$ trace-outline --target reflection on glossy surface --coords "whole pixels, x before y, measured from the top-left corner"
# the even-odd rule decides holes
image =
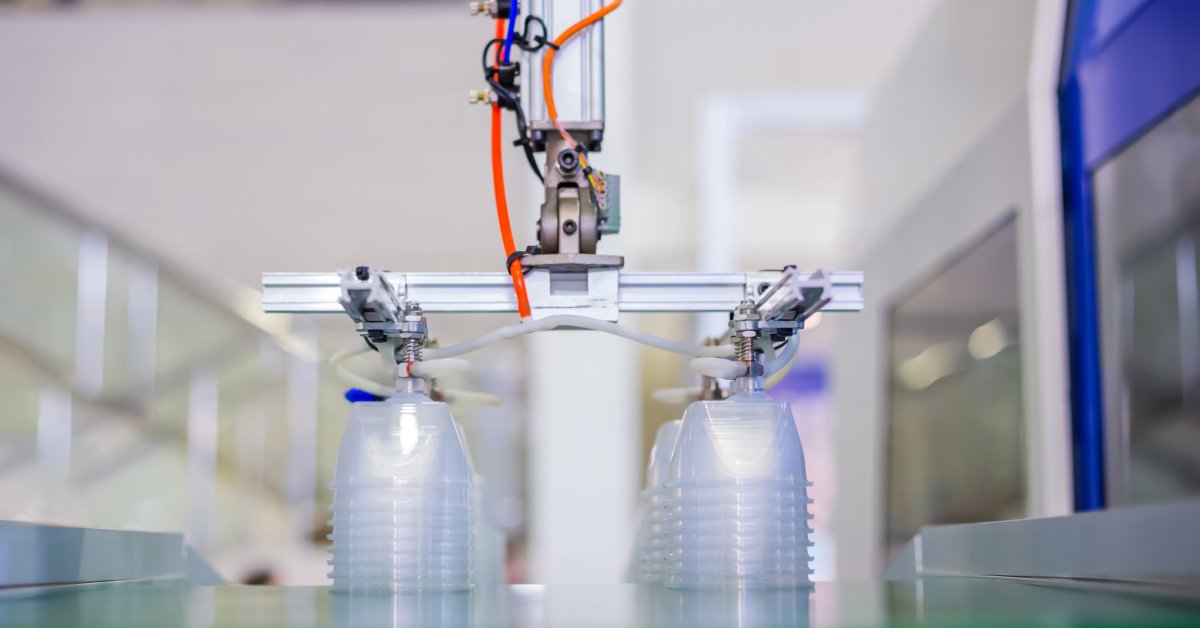
[[[386,595],[333,593],[329,595],[332,611],[331,625],[341,627],[374,626],[393,626],[399,628],[423,626],[470,626],[476,623],[472,621],[475,598],[472,592],[439,592],[435,593],[417,593],[410,595]]]
[[[1025,515],[1022,360],[1019,287],[1017,282],[1018,230],[1015,219],[1006,219],[942,268],[923,277],[915,288],[898,300],[891,314],[892,385],[889,390],[886,465],[886,546],[893,556],[925,525],[1005,520]]]
[[[637,622],[642,625],[679,627],[698,626],[735,626],[744,627],[805,626],[809,624],[809,602],[813,590],[809,587],[787,590],[748,590],[721,592],[707,591],[684,591],[647,587],[638,591]]]
[[[1101,319],[1108,435],[1119,444],[1105,449],[1109,459],[1105,473],[1118,480],[1110,483],[1110,501],[1137,503],[1164,502],[1200,493],[1200,367],[1200,277],[1197,251],[1200,246],[1200,176],[1200,98],[1194,97],[1096,170],[1094,179],[1099,299],[1096,307]]]
[[[78,586],[0,591],[0,625],[173,626],[502,626],[735,626],[739,627],[877,625],[899,622],[908,625],[1034,624],[1193,625],[1200,623],[1200,598],[1193,592],[1140,586],[1063,580],[1022,580],[995,578],[929,578],[909,582],[817,583],[810,589],[790,591],[693,592],[668,590],[660,586],[616,585],[547,587],[528,585],[477,589],[471,592],[406,595],[354,595],[331,593],[325,588],[285,587],[193,587],[170,583]]]

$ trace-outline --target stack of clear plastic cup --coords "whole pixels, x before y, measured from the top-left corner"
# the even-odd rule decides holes
[[[719,401],[695,402],[686,410],[670,465],[667,510],[669,565],[665,585],[675,589],[707,589],[796,588],[810,583],[809,555],[810,535],[806,473],[802,448],[790,408],[757,389]]]
[[[647,487],[643,493],[646,509],[639,538],[641,543],[640,554],[640,581],[649,583],[664,581],[668,564],[667,544],[668,540],[667,515],[667,482],[671,456],[682,421],[674,420],[665,423],[659,427],[651,452],[647,472]]]
[[[472,465],[447,405],[427,398],[417,385],[413,392],[401,393],[385,401],[355,403],[339,451],[333,487],[331,576],[334,591],[440,591],[469,589],[472,581],[473,507],[476,498]]]
[[[506,535],[488,514],[490,510],[486,505],[490,503],[489,486],[486,476],[477,474],[475,478],[475,496],[473,510],[474,517],[473,524],[473,584],[477,587],[489,587],[503,585],[506,581],[505,562]]]

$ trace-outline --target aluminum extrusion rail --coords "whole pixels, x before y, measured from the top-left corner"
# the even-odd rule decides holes
[[[618,312],[730,312],[743,299],[756,296],[780,276],[779,272],[727,273],[663,273],[627,272],[614,269],[594,269],[587,272],[552,272],[535,268],[526,275],[535,316],[570,313],[613,319]],[[502,273],[385,273],[400,300],[417,300],[426,313],[503,313],[517,311],[509,275]],[[322,314],[345,314],[339,302],[340,282],[338,273],[264,273],[262,308],[266,313]],[[860,311],[863,307],[863,272],[830,272],[831,300],[821,309],[825,311]]]

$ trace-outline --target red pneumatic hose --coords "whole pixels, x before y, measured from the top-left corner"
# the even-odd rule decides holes
[[[491,143],[492,175],[498,221],[506,256],[511,258],[517,250],[512,232],[506,197],[503,170],[502,143],[501,125],[502,121],[501,108],[498,103],[492,103],[491,128]],[[526,319],[532,316],[520,257],[513,260],[508,270],[512,280],[520,318]],[[496,38],[504,38],[505,20],[496,19]],[[499,62],[501,47],[497,47],[497,66]]]

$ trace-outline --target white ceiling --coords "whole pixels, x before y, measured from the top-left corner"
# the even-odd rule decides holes
[[[664,177],[687,179],[691,162],[671,157],[691,150],[690,138],[695,137],[695,108],[708,94],[840,91],[870,94],[881,82],[939,0],[741,0],[734,2],[715,0],[656,0],[625,3],[636,19],[637,93],[645,96],[639,99],[638,134],[647,139],[639,164]],[[798,155],[798,161],[821,156],[822,146],[813,146],[810,154],[803,142],[792,142],[783,155]]]

